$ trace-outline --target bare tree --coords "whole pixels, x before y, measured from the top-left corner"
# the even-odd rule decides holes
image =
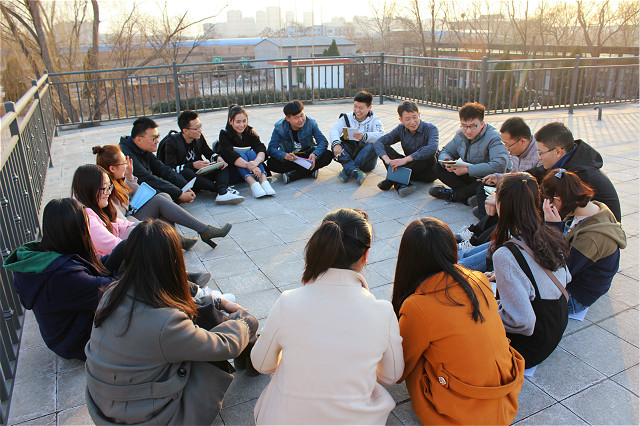
[[[438,44],[441,40],[443,32],[442,32],[438,22],[443,5],[443,3],[435,0],[429,0],[426,4],[426,11],[421,6],[424,4],[418,0],[410,0],[405,8],[406,15],[399,18],[403,26],[411,32],[420,45],[422,56],[438,57]],[[427,39],[426,31],[430,31]]]
[[[588,3],[583,0],[576,0],[577,10],[577,18],[584,37],[584,40],[592,57],[599,57],[603,46],[616,34],[632,22],[638,23],[638,0],[624,1],[620,2],[615,10],[611,5],[610,0],[605,0],[602,2],[592,2]]]
[[[504,20],[502,12],[502,3],[495,3],[490,0],[483,0],[474,4],[471,8],[461,6],[456,2],[452,2],[446,3],[445,20],[447,28],[462,47],[471,57],[478,56],[489,56],[493,46],[497,41],[500,35],[499,30]],[[480,52],[475,52],[478,47]]]
[[[366,33],[370,33],[374,37],[370,37],[373,46],[373,38],[378,38],[380,41],[379,45],[383,52],[391,52],[391,35],[394,23],[397,19],[397,4],[392,0],[386,0],[381,6],[377,6],[372,2],[370,2],[371,19],[356,19],[357,23]]]

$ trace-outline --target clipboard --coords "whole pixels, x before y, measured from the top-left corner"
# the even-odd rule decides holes
[[[406,167],[398,167],[394,173],[393,168],[388,166],[386,179],[395,182],[406,185],[409,185],[410,181],[410,178],[412,170]]]
[[[224,163],[221,163],[215,162],[210,164],[199,169],[196,173],[196,175],[202,175],[210,173],[222,167]]]

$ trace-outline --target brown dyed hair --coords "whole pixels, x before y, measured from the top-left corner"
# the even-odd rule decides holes
[[[116,179],[112,172],[110,171],[110,167],[118,165],[118,161],[122,153],[118,145],[107,145],[103,146],[93,146],[92,151],[96,156],[96,163],[106,171],[114,185],[114,189],[109,197],[110,201],[123,206],[126,208],[129,204],[129,196],[131,192],[131,188],[126,183],[123,179]]]
[[[399,249],[394,280],[393,292],[391,301],[396,315],[399,316],[401,307],[405,300],[414,293],[427,278],[440,272],[444,272],[452,277],[463,289],[472,305],[471,317],[474,322],[484,322],[485,318],[480,311],[479,301],[471,283],[467,278],[469,274],[467,270],[457,265],[457,244],[454,236],[450,229],[443,221],[433,218],[420,218],[410,223],[404,232]],[[449,288],[457,283],[449,281],[445,287],[445,295],[448,301],[457,307],[465,305],[453,299],[448,292]]]
[[[566,240],[560,232],[544,225],[541,213],[541,202],[539,188],[537,182],[533,176],[525,172],[509,173],[502,178],[496,193],[496,200],[499,205],[499,214],[498,223],[492,235],[492,239],[489,248],[489,253],[492,254],[512,237],[518,236],[530,247],[534,254],[536,262],[545,268],[554,271],[565,265],[569,250]]]
[[[556,196],[560,198],[561,205],[559,211],[560,216],[564,219],[578,207],[585,207],[595,194],[594,190],[587,185],[583,183],[577,175],[563,169],[553,169],[546,174],[542,182],[542,191],[545,198],[552,200]]]
[[[156,308],[168,307],[177,309],[182,311],[192,319],[196,318],[196,308],[193,300],[189,292],[187,277],[181,246],[176,232],[168,223],[158,219],[148,219],[136,225],[127,239],[125,250],[125,270],[121,279],[115,284],[107,302],[96,313],[94,320],[95,327],[99,327],[117,308],[126,296],[128,292],[132,290],[134,301],[130,311],[126,329],[122,333],[127,331],[133,315],[134,305],[138,301]]]
[[[115,221],[117,214],[116,208],[109,198],[109,205],[103,209],[98,206],[98,199],[103,183],[103,178],[105,174],[109,177],[108,172],[100,166],[91,164],[87,164],[79,167],[75,171],[72,182],[72,195],[86,207],[93,210],[105,224],[109,232],[113,233],[113,228],[111,222]]]
[[[342,208],[329,213],[324,217],[320,226],[311,237],[305,248],[305,270],[301,281],[305,284],[310,283],[330,268],[349,269],[364,255],[365,251],[371,247],[372,237],[372,227],[365,212],[361,210]]]
[[[482,104],[475,102],[471,103],[466,103],[459,111],[459,116],[460,120],[466,121],[471,120],[476,118],[483,122],[486,108]]]

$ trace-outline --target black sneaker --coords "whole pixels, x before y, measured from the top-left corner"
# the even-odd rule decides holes
[[[380,190],[384,191],[388,191],[389,190],[393,187],[394,183],[393,181],[386,179],[377,184],[377,186]]]
[[[282,173],[282,180],[285,185],[289,183],[293,180],[292,177],[292,172],[285,172],[287,173]]]
[[[454,193],[452,189],[441,186],[435,186],[429,189],[429,194],[434,197],[440,199],[451,202],[455,201],[453,200]]]
[[[415,192],[417,188],[415,185],[409,184],[410,185],[399,184],[401,185],[396,185],[397,190],[400,197],[405,197]]]
[[[469,197],[466,202],[467,205],[473,207],[477,207],[478,205],[478,200],[476,195],[472,195],[474,196]]]

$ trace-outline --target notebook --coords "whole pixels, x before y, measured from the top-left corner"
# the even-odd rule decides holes
[[[405,185],[409,185],[411,173],[412,170],[410,168],[402,167],[398,167],[394,173],[392,167],[388,167],[387,171],[387,175],[386,179]]]

